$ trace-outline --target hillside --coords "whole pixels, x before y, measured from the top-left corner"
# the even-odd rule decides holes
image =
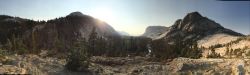
[[[225,58],[250,58],[250,37],[248,36],[239,37],[235,37],[229,38],[231,37],[227,37],[223,36],[225,37],[218,38],[219,37],[222,35],[218,36],[217,34],[216,38],[219,40],[211,39],[210,39],[205,43],[200,44],[204,46],[206,47],[206,46],[210,46],[210,48],[208,47],[205,49],[204,48],[204,52],[203,54],[205,58],[207,54],[208,55],[211,51],[209,50],[212,48],[214,48],[215,52],[218,53]],[[200,40],[203,41],[205,40]],[[220,43],[217,43],[218,42]],[[211,45],[212,44],[214,45]]]

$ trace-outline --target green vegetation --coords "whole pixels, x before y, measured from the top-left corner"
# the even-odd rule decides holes
[[[230,47],[231,45],[239,43],[241,40],[250,40],[248,37],[241,37],[237,39],[228,43],[224,44],[216,44],[209,47],[209,49],[216,48],[226,47]]]
[[[67,64],[65,66],[68,70],[75,71],[86,71],[89,69],[87,69],[89,66],[89,60],[90,56],[89,56],[88,52],[90,49],[86,41],[84,40],[80,40],[76,42],[75,42],[73,46],[70,51],[70,53],[67,60]]]
[[[221,55],[220,54],[215,52],[215,48],[212,48],[211,51],[212,52],[208,54],[207,58],[221,58]]]
[[[15,52],[19,54],[28,53],[32,53],[34,52],[30,51],[29,45],[27,45],[27,42],[33,40],[33,38],[30,39],[32,40],[27,40],[29,41],[23,39],[24,36],[23,36],[26,32],[27,31],[31,31],[33,27],[40,24],[44,24],[46,22],[44,21],[36,21],[24,19],[17,17],[13,17],[4,15],[0,15],[0,44],[4,46],[0,47],[5,50],[8,50],[8,52],[12,52],[13,53]]]
[[[91,33],[90,34],[88,41],[87,41],[89,45],[90,51],[89,50],[90,55],[91,55],[94,56],[92,55],[98,56],[103,55],[107,49],[107,47],[106,47],[108,42],[106,42],[104,38],[97,35],[96,29],[94,28],[93,28]]]
[[[0,57],[5,56],[9,54],[7,50],[0,49]]]
[[[22,19],[18,17],[13,17],[5,15],[0,15],[0,40],[1,44],[5,44],[7,41],[7,39],[12,38],[13,35],[18,36],[20,36],[24,34],[26,32],[24,31],[30,30],[35,26],[40,24],[44,24],[46,22],[44,21],[37,21]],[[7,19],[11,19],[7,21],[6,21]]]
[[[209,49],[218,48],[223,47],[223,45],[221,44],[216,44],[211,46],[210,45]]]
[[[164,59],[169,58],[181,57],[194,58],[199,58],[203,55],[201,55],[202,51],[201,48],[198,47],[197,42],[193,41],[194,40],[190,40],[182,41],[177,39],[174,44],[168,44],[161,41],[163,40],[158,40],[153,42],[152,45],[153,50],[152,52],[156,58]]]
[[[236,44],[240,42],[242,40],[246,40],[250,41],[250,38],[248,37],[241,37],[237,39],[228,43],[221,45],[224,46],[231,46],[232,44]]]
[[[148,53],[148,49],[147,45],[150,43],[151,39],[144,37],[123,37],[121,43],[122,43],[121,45],[121,49],[123,52],[124,53],[131,55],[138,55],[143,56],[147,54]]]
[[[226,52],[225,53],[226,57],[232,58],[233,57],[239,57],[237,58],[242,57],[243,57],[243,55],[247,49],[250,49],[247,47],[241,48],[233,49],[230,47],[234,44],[236,44],[243,40],[249,40],[249,37],[241,37],[237,39],[228,43],[224,44],[218,44],[210,46],[208,49],[211,50],[211,53],[212,54],[208,55],[208,57],[213,58],[222,57],[220,55],[212,51],[217,48],[226,47]],[[247,53],[246,54],[247,56]]]
[[[102,36],[98,36],[96,32],[96,31],[95,27],[90,34],[88,41],[88,42],[90,46],[90,55],[97,56],[120,56],[135,55],[139,55],[143,56],[147,54],[147,44],[151,42],[150,41],[151,39],[143,37],[138,37],[126,36],[122,37],[116,36],[109,36],[106,38]]]
[[[247,56],[249,54],[245,52],[247,51],[245,50],[250,49],[246,46],[243,48],[231,49],[233,48],[230,49],[227,45],[226,49],[226,53],[224,54],[230,58],[234,57],[232,56],[237,57],[244,57],[242,56],[244,52],[245,53],[246,53]]]
[[[17,52],[19,54],[23,54],[28,52],[28,48],[27,47],[24,43],[24,41],[19,37],[15,37],[14,34],[10,40],[9,38],[6,44],[5,44],[3,48],[7,50],[13,50],[13,52]]]

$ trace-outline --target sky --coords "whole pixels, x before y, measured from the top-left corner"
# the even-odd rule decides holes
[[[244,34],[250,34],[250,1],[228,1],[206,0],[0,0],[0,15],[8,15],[20,17],[29,19],[38,20],[47,20],[65,16],[72,12],[79,11],[84,14],[92,16],[106,22],[113,27],[116,31],[123,31],[128,33],[131,35],[137,36],[143,34],[146,28],[145,27],[158,25],[163,26],[172,26],[177,19],[182,19],[187,13],[197,11],[202,15],[207,17],[215,21],[225,27]]]

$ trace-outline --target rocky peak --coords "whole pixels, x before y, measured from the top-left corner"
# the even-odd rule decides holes
[[[192,12],[190,13],[189,13],[185,16],[183,20],[186,21],[195,21],[200,19],[204,17],[199,13],[197,12]]]
[[[195,22],[203,18],[204,18],[200,13],[196,12],[192,12],[190,13],[189,13],[184,17],[183,22],[185,24],[191,22]]]
[[[183,31],[192,32],[202,32],[214,30],[219,29],[223,29],[223,27],[219,24],[207,18],[202,16],[202,15],[197,12],[190,12],[192,13],[188,13],[182,20],[177,20],[175,24],[174,25],[179,29]]]

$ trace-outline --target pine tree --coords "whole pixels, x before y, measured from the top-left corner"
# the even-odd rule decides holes
[[[226,51],[225,55],[229,55],[230,51],[229,53],[229,48],[230,47],[226,46]]]
[[[90,51],[91,55],[95,54],[96,52],[96,48],[95,50],[96,44],[95,45],[97,37],[96,28],[94,27],[91,32],[89,37],[88,42],[90,45]]]
[[[233,49],[230,49],[229,55],[230,53],[229,57],[230,55],[230,59],[231,58],[233,54]]]
[[[66,65],[65,66],[68,70],[75,71],[85,71],[89,70],[87,69],[89,66],[89,59],[90,55],[88,53],[90,49],[89,46],[85,40],[86,39],[80,39],[82,40],[78,40],[77,43],[76,41],[70,51],[70,53],[67,60],[68,61]]]
[[[222,56],[220,54],[215,52],[215,48],[212,48],[211,51],[211,53],[206,57],[211,58],[220,58]]]

